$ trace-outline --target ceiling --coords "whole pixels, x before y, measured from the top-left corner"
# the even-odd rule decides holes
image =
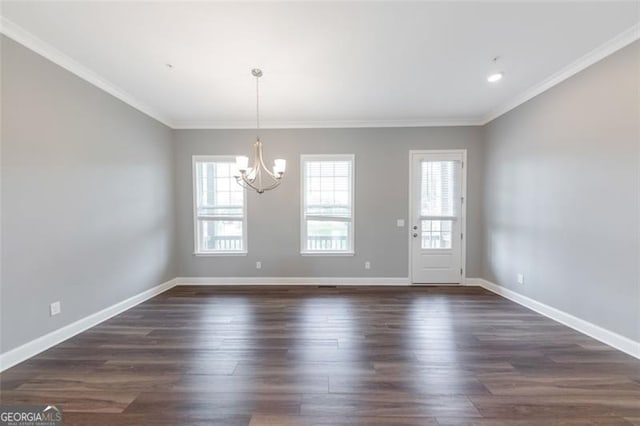
[[[640,10],[639,2],[187,2],[22,1],[1,3],[4,33],[174,128],[242,128],[255,126],[255,83],[249,69],[262,67],[261,92],[262,121],[265,127],[326,127],[482,124],[639,36]],[[505,72],[503,80],[493,84],[485,79],[495,69]],[[500,56],[496,66],[491,63],[495,56]]]

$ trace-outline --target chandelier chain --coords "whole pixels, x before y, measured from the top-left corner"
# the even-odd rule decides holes
[[[258,137],[259,139],[260,123],[260,114],[259,93],[259,76],[256,76],[256,107],[257,125],[257,129]]]

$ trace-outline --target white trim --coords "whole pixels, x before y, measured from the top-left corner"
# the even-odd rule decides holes
[[[533,98],[574,75],[635,41],[640,39],[640,24],[636,24],[588,53],[577,60],[548,77],[490,113],[481,120],[479,124],[484,125]]]
[[[52,62],[99,88],[125,103],[173,129],[255,129],[255,121],[192,121],[174,122],[160,112],[138,100],[122,89],[102,77],[97,73],[68,56],[4,16],[0,16],[0,32],[15,41]],[[477,126],[482,124],[482,117],[469,117],[467,118],[440,118],[412,120],[348,120],[318,121],[299,121],[265,122],[260,124],[263,129],[296,129],[319,128],[376,128],[399,127],[426,127]]]
[[[496,284],[480,278],[475,278],[471,280],[484,288],[494,293],[521,305],[558,322],[630,355],[636,358],[640,359],[640,342],[638,342],[577,317],[511,290]]]
[[[166,282],[99,311],[33,340],[7,352],[0,354],[0,371],[3,371],[40,353],[51,347],[56,345],[88,329],[145,301],[174,287],[177,280],[173,279]]]
[[[466,265],[466,248],[467,234],[466,230],[467,214],[467,170],[468,166],[467,155],[467,149],[461,149],[441,150],[436,149],[432,150],[410,150],[409,153],[409,216],[409,233],[407,234],[409,250],[408,251],[408,264],[409,270],[408,272],[409,282],[413,284],[412,253],[413,247],[411,233],[414,231],[411,229],[413,201],[413,156],[425,154],[432,155],[442,155],[444,157],[453,155],[461,155],[462,159],[461,169],[462,189],[462,195],[463,199],[460,220],[460,231],[463,236],[461,246],[461,267],[462,271],[460,285],[468,285],[466,275],[467,270]]]
[[[640,24],[636,24],[562,69],[483,117],[447,118],[426,118],[414,120],[341,120],[264,122],[261,127],[265,129],[349,128],[434,127],[483,126],[502,115],[615,52],[640,38]],[[91,70],[5,17],[0,16],[0,32],[15,41],[108,93],[127,104],[173,129],[253,129],[256,123],[249,121],[206,121],[202,122],[194,121],[174,122],[155,109],[141,102],[128,93]]]
[[[112,83],[101,77],[97,73],[76,61],[16,24],[4,17],[0,15],[0,32],[11,39],[77,76],[111,95],[141,112],[173,129],[169,119],[153,108],[139,101],[122,89]]]
[[[221,252],[194,252],[193,255],[197,257],[210,257],[231,256],[247,256],[249,252],[245,251],[233,251],[225,252],[219,251]]]
[[[60,343],[108,319],[172,288],[181,285],[215,286],[232,285],[297,285],[378,286],[410,286],[409,277],[177,277],[61,328],[0,355],[0,372],[28,359],[47,349]],[[464,285],[479,286],[539,313],[630,355],[640,359],[640,343],[549,306],[480,278],[466,278]]]
[[[482,281],[484,281],[480,278],[469,277],[465,278],[464,283],[465,286],[482,286]]]
[[[356,254],[352,251],[350,252],[336,251],[322,251],[324,252],[316,251],[301,251],[300,254],[302,256],[331,256],[335,257],[348,256],[353,256]]]
[[[411,120],[344,120],[310,121],[283,121],[261,122],[261,129],[305,129],[328,128],[336,129],[343,128],[380,128],[413,127],[449,127],[472,126],[479,126],[483,124],[483,117],[469,117],[467,118],[443,118]],[[255,129],[255,122],[247,121],[233,121],[229,122],[215,121],[206,121],[202,122],[176,122],[171,128],[181,130],[206,129],[216,129],[220,130],[231,129]]]
[[[306,277],[179,277],[175,279],[176,285],[214,285],[218,286],[223,285],[342,285],[365,286],[385,286],[389,285],[398,286],[408,286],[409,282],[407,277]]]

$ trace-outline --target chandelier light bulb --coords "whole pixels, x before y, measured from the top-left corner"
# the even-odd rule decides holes
[[[273,169],[275,174],[284,174],[284,173],[286,169],[286,160],[284,159],[277,159],[274,161],[274,165]]]
[[[248,167],[249,159],[247,156],[237,156],[236,159],[236,165],[237,169],[241,172],[246,171]]]
[[[253,181],[255,178],[255,169],[251,167],[249,167],[246,171],[246,176],[248,180]]]

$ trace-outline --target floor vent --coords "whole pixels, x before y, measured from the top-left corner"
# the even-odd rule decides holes
[[[335,289],[338,287],[335,285],[320,285],[316,287],[319,288],[331,288]]]

